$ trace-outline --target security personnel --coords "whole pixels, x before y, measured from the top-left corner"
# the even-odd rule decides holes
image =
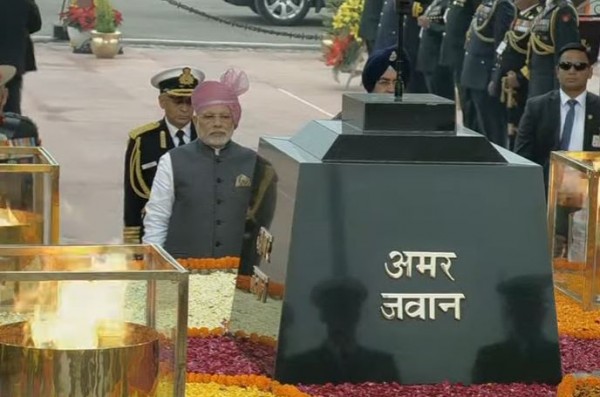
[[[528,81],[522,74],[521,69],[525,66],[531,26],[535,18],[543,9],[538,0],[518,0],[515,4],[518,10],[517,18],[506,35],[503,41],[497,49],[498,56],[494,78],[494,83],[501,91],[501,101],[505,106],[507,110],[508,133],[509,139],[509,149],[513,148],[516,135],[516,128],[523,113],[527,99]]]
[[[16,68],[9,65],[0,65],[0,144],[12,146],[35,146],[39,145],[39,136],[37,127],[33,121],[27,117],[15,113],[7,112],[3,112],[4,106],[7,101],[9,96],[9,92],[6,85],[16,75]]]
[[[429,94],[430,93],[450,99],[454,101],[454,87],[450,68],[439,64],[440,52],[443,36],[445,28],[443,16],[450,0],[434,0],[427,8],[423,14],[418,17],[418,22],[421,27],[421,39],[419,47],[416,66],[417,70],[423,73]]]
[[[507,147],[506,112],[495,89],[492,80],[493,67],[496,63],[496,49],[500,45],[516,16],[516,10],[514,4],[509,0],[484,0],[477,9],[468,32],[465,54],[461,79],[461,83],[467,94],[474,101],[480,131],[487,136],[490,141],[504,147]]]
[[[164,110],[164,118],[156,122],[147,124],[133,130],[129,134],[129,139],[125,157],[124,188],[124,224],[123,243],[134,244],[141,242],[144,209],[149,197],[150,191],[160,157],[172,148],[188,143],[198,137],[192,122],[193,110],[191,104],[191,95],[195,87],[204,80],[204,73],[198,70],[187,67],[166,70],[154,76],[151,80],[151,85],[161,91],[158,98],[160,107]]]
[[[453,76],[454,84],[458,90],[458,97],[463,115],[463,125],[474,130],[478,130],[476,113],[473,102],[470,98],[466,96],[460,81],[462,71],[464,56],[465,38],[474,14],[475,10],[479,4],[480,0],[450,0],[450,2],[444,16],[445,22],[445,31],[441,46],[440,59],[440,64],[450,68]]]
[[[558,88],[555,69],[558,62],[557,50],[569,43],[578,42],[580,38],[578,27],[578,15],[570,0],[547,0],[545,7],[535,20],[531,29],[528,65],[523,68],[524,75],[529,78],[528,98],[544,94]]]

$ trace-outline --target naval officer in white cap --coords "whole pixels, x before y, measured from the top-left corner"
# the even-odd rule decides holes
[[[186,144],[198,137],[192,122],[193,109],[191,105],[191,95],[195,87],[205,79],[203,71],[186,66],[166,70],[154,76],[151,80],[151,85],[160,91],[158,98],[160,107],[164,110],[164,116],[161,120],[144,125],[133,130],[129,134],[129,139],[125,157],[124,188],[124,220],[123,243],[134,244],[141,242],[144,208],[148,200],[160,157],[171,149]]]

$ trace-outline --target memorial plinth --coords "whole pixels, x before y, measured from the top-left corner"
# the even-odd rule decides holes
[[[377,381],[394,381],[406,384],[441,383],[535,382],[555,384],[562,379],[546,226],[544,187],[541,167],[490,143],[485,137],[467,129],[454,129],[453,102],[432,96],[406,95],[401,103],[391,97],[356,94],[344,97],[343,121],[312,121],[292,138],[261,138],[254,182],[268,193],[253,204],[264,207],[263,218],[256,217],[258,234],[244,248],[258,252],[254,262],[246,261],[245,272],[254,269],[258,286],[284,285],[283,301],[275,301],[263,293],[260,300],[251,300],[245,292],[236,292],[231,327],[247,328],[252,317],[270,325],[270,335],[278,339],[275,377],[278,381],[309,384]],[[406,108],[422,116],[409,118]],[[419,126],[438,126],[439,130]]]
[[[38,147],[18,147],[0,146],[0,244],[57,244],[59,240],[59,165],[45,149]]]
[[[21,397],[52,397],[65,395],[92,397],[185,397],[188,299],[188,272],[158,246],[5,246],[0,249],[0,291],[8,281],[17,285],[11,300],[0,303],[0,390],[8,396]]]
[[[551,157],[551,168],[549,181],[548,230],[553,256],[554,278],[556,287],[580,303],[584,310],[600,309],[600,248],[597,241],[600,234],[598,214],[599,202],[600,154],[593,152],[552,152]]]

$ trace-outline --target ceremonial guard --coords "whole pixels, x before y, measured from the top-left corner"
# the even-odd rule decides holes
[[[578,42],[580,38],[578,27],[578,13],[569,0],[547,0],[545,7],[534,21],[531,29],[529,55],[528,63],[523,69],[523,74],[529,78],[528,98],[544,94],[558,88],[558,82],[556,78],[556,66],[558,62],[557,51],[569,43]]]
[[[454,100],[454,88],[452,75],[449,67],[439,64],[441,46],[445,28],[443,17],[448,5],[449,0],[434,0],[427,8],[423,14],[418,17],[418,22],[421,27],[421,39],[417,59],[416,69],[423,73],[428,91],[433,94]]]
[[[204,72],[188,67],[170,69],[162,72],[152,78],[151,85],[160,90],[159,99],[159,105],[164,111],[163,119],[137,128],[130,132],[125,158],[124,187],[124,225],[123,242],[133,244],[141,242],[144,208],[148,200],[160,157],[171,149],[185,144],[197,138],[196,130],[192,122],[193,109],[191,105],[191,95],[195,87],[204,80]]]
[[[383,5],[383,0],[365,0],[360,22],[359,35],[364,41],[369,55],[373,52],[382,9]]]
[[[449,0],[449,4],[444,16],[445,26],[445,31],[441,46],[440,59],[440,64],[449,67],[453,76],[454,84],[458,90],[458,97],[463,116],[463,125],[474,130],[478,130],[476,114],[474,104],[470,98],[466,96],[460,81],[462,71],[465,49],[465,37],[475,11],[479,3],[479,0]]]
[[[484,0],[477,9],[468,32],[465,54],[461,79],[461,83],[468,97],[472,98],[475,106],[480,132],[486,135],[490,141],[501,146],[507,147],[506,112],[500,101],[499,92],[493,84],[492,75],[493,69],[496,63],[496,50],[500,45],[516,16],[516,10],[514,4],[509,0]]]
[[[497,87],[501,87],[501,102],[505,105],[507,112],[509,147],[512,150],[516,136],[516,130],[525,107],[528,89],[528,81],[521,71],[526,64],[530,30],[535,17],[539,14],[543,7],[537,0],[518,0],[515,4],[518,10],[517,18],[497,50],[498,57],[494,77],[494,83]]]

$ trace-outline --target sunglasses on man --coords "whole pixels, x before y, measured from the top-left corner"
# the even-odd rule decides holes
[[[569,62],[565,61],[558,64],[559,68],[565,71],[569,71],[572,67],[573,68],[577,71],[582,71],[586,70],[589,66],[589,64],[584,62]]]

